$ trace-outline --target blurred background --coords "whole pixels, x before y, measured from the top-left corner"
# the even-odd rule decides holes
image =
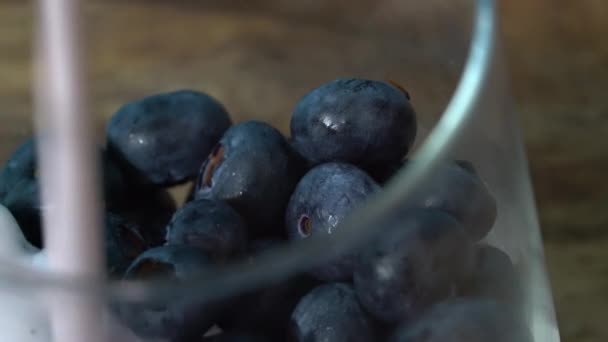
[[[511,87],[522,122],[545,243],[549,272],[552,282],[563,341],[570,342],[608,341],[608,326],[604,321],[608,311],[608,210],[608,184],[603,177],[608,173],[608,102],[605,93],[608,88],[608,45],[604,42],[608,33],[608,0],[508,0],[500,3],[500,16]],[[284,130],[287,126],[276,94],[285,102],[292,103],[308,89],[302,86],[309,75],[335,69],[341,65],[323,65],[323,52],[292,48],[297,56],[284,56],[281,49],[273,49],[270,42],[256,38],[256,32],[275,37],[273,43],[288,44],[296,39],[306,46],[306,39],[298,28],[298,17],[288,23],[273,24],[244,17],[199,16],[198,1],[114,1],[88,0],[86,4],[92,107],[101,124],[123,102],[158,90],[154,84],[162,83],[168,89],[194,84],[225,102],[236,120],[262,115]],[[4,161],[12,149],[31,133],[31,49],[33,9],[29,1],[0,0],[0,161]],[[250,69],[250,61],[243,57],[258,59],[258,66],[268,61],[274,70],[287,58],[301,58],[303,63],[310,59],[317,66],[315,70],[283,70],[295,84],[289,85],[279,82],[263,68]],[[450,69],[442,71],[443,85],[429,93],[417,95],[435,98],[423,110],[440,114],[459,75]],[[336,44],[355,49],[344,52],[370,58],[358,58],[373,65],[374,57],[383,51],[370,51],[370,44],[345,44],[340,34],[329,37],[318,31],[323,43],[335,49]],[[378,43],[372,47],[399,49],[399,39],[415,40],[419,33],[429,40],[428,33],[396,31],[383,34],[394,39]],[[461,63],[466,53],[466,41],[455,41],[447,48]],[[369,65],[352,65],[351,68],[373,69],[378,76],[392,78],[391,68],[375,68]],[[175,62],[171,75],[164,70],[153,72],[155,64],[164,60]],[[324,14],[324,1],[312,1],[305,10],[315,10]],[[244,7],[280,0],[231,1]],[[250,52],[243,54],[227,45],[227,40]],[[195,72],[188,67],[203,59],[205,65]],[[331,25],[337,19],[318,15],[319,20]],[[442,7],[445,2],[434,0],[424,6]],[[465,30],[470,16],[463,15],[460,24]],[[352,8],[353,13],[365,13],[367,8]],[[259,46],[265,46],[263,55],[256,54]],[[239,87],[252,90],[243,94],[238,92]],[[453,30],[448,24],[436,30]],[[222,1],[207,1],[220,7]],[[238,73],[228,67],[238,65]],[[404,61],[394,60],[395,66]]]

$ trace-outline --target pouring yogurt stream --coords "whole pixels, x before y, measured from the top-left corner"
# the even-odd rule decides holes
[[[0,206],[0,260],[2,267],[21,267],[26,272],[44,271],[75,276],[85,276],[104,279],[100,210],[97,199],[96,170],[93,149],[91,118],[86,106],[86,91],[80,44],[80,2],[76,0],[39,0],[36,4],[37,16],[35,34],[35,109],[34,122],[40,144],[39,159],[43,206],[43,230],[54,234],[45,234],[45,249],[39,250],[27,241],[13,216],[5,207]],[[143,342],[128,329],[120,325],[110,314],[102,301],[59,291],[36,291],[6,281],[0,293],[0,301],[3,305],[0,314],[0,340],[19,342],[104,342],[108,341]],[[53,151],[52,161],[48,151]]]

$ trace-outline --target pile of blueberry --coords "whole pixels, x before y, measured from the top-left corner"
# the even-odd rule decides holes
[[[244,257],[253,264],[260,253],[285,243],[296,243],[311,236],[328,236],[338,229],[349,229],[340,222],[381,188],[394,173],[416,160],[406,158],[416,136],[416,118],[407,92],[396,84],[360,79],[338,79],[312,90],[297,103],[291,118],[291,138],[264,122],[246,121],[233,125],[225,108],[209,95],[194,91],[178,91],[150,96],[122,106],[107,125],[107,145],[99,148],[105,209],[105,232],[108,274],[114,278],[134,279],[171,278],[184,283],[192,276]],[[114,311],[141,338],[161,338],[175,342],[214,341],[282,341],[501,342],[532,341],[521,311],[522,292],[517,273],[507,253],[479,241],[491,230],[497,215],[497,204],[471,163],[459,160],[442,163],[432,179],[409,197],[402,209],[378,228],[377,239],[304,272],[233,298],[199,300],[185,296],[154,303],[121,303]],[[15,151],[0,173],[0,202],[13,213],[29,242],[41,247],[39,186],[37,180],[35,139],[30,139]],[[168,187],[188,182],[195,184],[186,202],[178,208],[167,191]],[[209,329],[219,332],[210,337]]]

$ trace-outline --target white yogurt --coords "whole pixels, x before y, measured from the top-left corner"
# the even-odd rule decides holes
[[[42,302],[41,293],[29,293],[25,290],[20,290],[18,284],[12,284],[8,282],[0,282],[0,331],[0,340],[4,341],[27,342],[45,342],[50,341],[49,326],[45,308]],[[43,252],[33,246],[26,240],[17,223],[9,211],[4,207],[0,205],[0,261],[0,267],[7,268],[15,265],[22,264],[40,269],[46,266],[46,259]]]
[[[19,285],[0,281],[0,341],[21,342],[51,342],[51,338],[48,313],[48,308],[45,303],[42,292],[37,290],[19,289]],[[44,270],[47,266],[45,251],[32,246],[25,238],[21,230],[13,216],[4,206],[0,205],[0,246],[0,269],[8,269],[12,266],[23,265],[26,271]],[[143,340],[135,336],[132,332],[117,321],[111,314],[107,313],[105,317],[105,322],[99,324],[106,324],[107,341],[118,342],[153,342]]]

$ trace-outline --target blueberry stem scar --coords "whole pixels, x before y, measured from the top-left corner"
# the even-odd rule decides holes
[[[202,185],[208,187],[212,186],[212,178],[215,171],[222,161],[224,156],[224,149],[222,145],[217,145],[214,149],[211,154],[204,170],[202,181]]]
[[[312,231],[312,222],[309,216],[308,216],[304,214],[300,217],[298,224],[299,233],[304,237],[309,237]]]

